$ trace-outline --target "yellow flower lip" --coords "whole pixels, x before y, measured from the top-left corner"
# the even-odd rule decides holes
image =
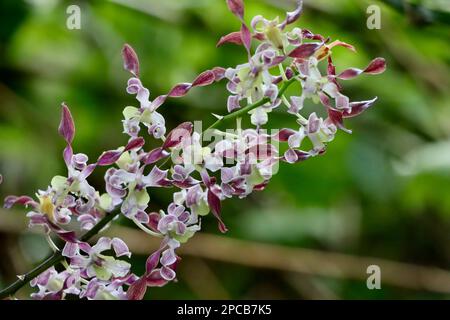
[[[39,197],[40,205],[40,212],[44,214],[53,222],[54,220],[54,210],[55,208],[51,200],[50,196],[46,195],[45,196]]]

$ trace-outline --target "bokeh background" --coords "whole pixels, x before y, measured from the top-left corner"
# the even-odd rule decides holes
[[[450,298],[450,17],[450,8],[447,0],[385,0],[306,0],[304,13],[297,26],[354,44],[359,54],[336,48],[334,60],[339,70],[351,66],[363,67],[375,56],[385,56],[389,68],[383,75],[374,77],[362,76],[346,84],[346,93],[355,100],[379,97],[378,103],[361,117],[347,121],[354,134],[339,133],[325,155],[294,166],[283,165],[266,190],[247,199],[225,201],[223,216],[230,230],[226,236],[219,235],[214,218],[204,219],[203,230],[181,253],[183,260],[179,268],[179,282],[147,291],[148,299],[270,298],[281,299],[362,299]],[[155,96],[166,92],[174,83],[190,81],[201,71],[217,66],[233,66],[245,61],[245,53],[240,47],[228,45],[216,50],[215,44],[222,35],[238,29],[240,24],[228,11],[223,0],[113,0],[109,1],[1,0],[0,5],[0,171],[4,177],[0,197],[12,194],[34,194],[35,190],[45,188],[53,175],[66,173],[61,154],[64,144],[57,133],[61,101],[66,101],[71,108],[77,127],[74,149],[95,159],[102,151],[125,143],[121,122],[123,108],[136,102],[124,90],[128,75],[123,71],[120,53],[123,43],[129,42],[140,55],[142,79]],[[43,236],[24,231],[26,210],[17,209],[7,212],[3,208],[0,212],[0,288],[5,286],[50,253]],[[202,119],[206,125],[213,121],[211,113],[224,113],[227,94],[223,84],[193,90],[184,99],[170,99],[162,109],[170,128],[183,121]],[[147,254],[156,244],[120,219],[118,232],[126,238],[135,254],[133,271],[140,274]],[[246,0],[246,19],[258,14],[272,18],[294,8],[293,1]],[[70,3],[81,6],[82,30],[68,30],[66,8]],[[382,273],[381,290],[368,290],[366,268],[372,264],[379,265]],[[381,7],[381,30],[366,29],[367,7],[373,3]],[[169,190],[152,191],[152,209],[165,208],[171,199]],[[104,171],[100,170],[91,177],[92,185],[102,186]],[[289,120],[285,113],[273,113],[274,124],[280,125]],[[20,298],[28,298],[31,288],[24,288],[16,295]]]

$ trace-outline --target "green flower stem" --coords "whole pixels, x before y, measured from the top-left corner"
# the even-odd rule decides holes
[[[222,117],[216,121],[210,126],[204,131],[206,131],[217,128],[224,123],[235,119],[244,115],[250,111],[267,103],[271,100],[267,97],[266,97],[258,101],[245,107],[235,111]],[[297,80],[295,76],[289,80],[284,82],[278,93],[277,98],[281,98],[287,89],[291,84]]]
[[[61,251],[57,251],[50,256],[37,266],[33,269],[20,277],[19,279],[9,286],[1,291],[0,292],[0,300],[7,298],[15,294],[18,290],[24,286],[33,279],[49,268],[53,266],[62,261],[63,261],[64,257],[62,256]],[[121,212],[116,210],[116,212],[108,214],[104,217],[90,230],[83,235],[80,240],[84,242],[87,241],[97,234],[116,216]]]

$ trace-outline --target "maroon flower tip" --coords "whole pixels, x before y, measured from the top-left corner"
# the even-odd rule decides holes
[[[60,124],[58,130],[59,134],[65,139],[68,144],[71,144],[73,140],[75,133],[75,127],[73,119],[70,111],[68,107],[65,103],[62,103],[62,111]]]
[[[137,77],[139,77],[139,60],[137,55],[133,48],[129,45],[125,44],[122,50],[122,55],[124,63],[124,69],[130,72]]]
[[[129,288],[126,295],[128,300],[141,300],[144,298],[147,288],[147,282],[145,278],[146,277],[143,277],[134,282]]]
[[[347,133],[351,134],[353,132],[345,127],[343,121],[343,113],[340,111],[332,108],[328,108],[328,112],[329,118],[334,125],[336,125],[336,127],[342,130]]]
[[[294,11],[290,12],[287,13],[286,20],[286,25],[291,24],[298,20],[301,14],[302,14],[303,6],[303,2],[302,0],[298,0],[297,3],[296,9]]]
[[[158,265],[161,255],[161,251],[159,250],[157,250],[148,257],[146,261],[146,274],[150,274]]]
[[[205,86],[209,85],[213,83],[215,79],[215,75],[211,70],[207,70],[202,73],[196,78],[192,84],[193,87],[198,87]]]
[[[168,156],[169,154],[169,153],[162,149],[162,147],[151,150],[151,151],[147,154],[144,160],[144,163],[148,165],[148,164],[152,164]]]
[[[230,11],[235,15],[242,20],[244,16],[244,5],[243,0],[227,0],[227,4]]]
[[[276,141],[285,142],[287,142],[290,136],[296,133],[294,130],[286,128],[283,128],[277,133],[272,136]]]
[[[183,84],[179,84],[172,88],[168,95],[170,97],[181,97],[187,94],[187,93],[190,89],[193,86],[189,83],[181,83]]]
[[[221,218],[221,203],[219,198],[209,189],[207,193],[207,200],[208,204],[211,209],[211,211],[218,221],[218,225],[219,229],[222,233],[226,233],[228,230]]]
[[[237,32],[233,32],[221,37],[217,44],[216,43],[216,47],[219,47],[226,43],[231,43],[239,45],[243,45],[241,33],[240,31],[235,31]]]
[[[26,206],[31,205],[35,206],[34,205],[36,204],[34,200],[31,198],[27,196],[7,196],[4,200],[4,208],[6,209],[10,209],[13,205],[17,204]]]
[[[122,151],[112,150],[111,151],[107,151],[105,152],[98,158],[97,163],[98,165],[103,166],[111,165],[115,163],[120,157],[122,155]]]
[[[305,59],[310,57],[311,56],[319,49],[323,46],[323,43],[307,43],[299,46],[289,53],[289,57],[301,59]]]
[[[365,101],[355,102],[350,103],[350,111],[346,110],[343,113],[343,118],[349,118],[357,116],[373,105],[378,98],[376,96],[374,99]]]
[[[386,69],[386,62],[384,58],[378,57],[371,61],[371,62],[366,68],[364,71],[364,73],[373,74],[379,74],[383,73]]]
[[[241,27],[241,33],[242,41],[247,51],[250,52],[250,51],[252,36],[249,29],[248,28],[244,22]]]
[[[188,137],[191,135],[193,127],[192,123],[188,122],[184,122],[171,131],[167,136],[166,140],[161,148],[166,149],[171,148],[176,146],[180,143],[181,143],[183,139]]]
[[[140,137],[138,137],[130,140],[125,148],[124,152],[125,151],[128,151],[134,149],[138,149],[142,147],[145,143],[145,142],[144,138]]]
[[[350,68],[345,70],[338,75],[337,78],[345,80],[351,79],[363,73],[374,75],[380,74],[384,72],[386,69],[386,62],[384,58],[379,57],[372,60],[367,67],[363,70],[356,68]]]

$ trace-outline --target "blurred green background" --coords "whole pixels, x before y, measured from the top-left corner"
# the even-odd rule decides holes
[[[363,299],[450,298],[450,246],[450,26],[448,1],[425,1],[305,0],[305,13],[296,25],[356,45],[358,55],[342,49],[333,50],[338,71],[351,66],[363,68],[373,57],[384,56],[388,62],[388,71],[377,77],[362,76],[345,84],[346,92],[354,101],[379,96],[377,104],[361,117],[346,121],[355,134],[339,133],[325,155],[294,166],[283,165],[266,190],[247,199],[225,201],[223,216],[230,230],[225,237],[219,237],[213,216],[206,219],[203,232],[215,241],[203,238],[184,256],[179,268],[179,282],[148,291],[148,299],[246,298]],[[71,108],[78,129],[73,148],[95,159],[102,151],[126,143],[126,136],[121,134],[122,108],[136,103],[124,90],[129,75],[123,71],[120,53],[123,43],[130,43],[138,52],[141,62],[141,77],[154,96],[165,93],[174,83],[190,81],[201,71],[217,66],[233,66],[245,61],[245,53],[240,47],[228,45],[216,50],[215,45],[220,36],[239,29],[239,25],[222,0],[114,0],[110,1],[2,0],[0,4],[0,171],[4,177],[0,197],[12,194],[31,194],[46,187],[53,175],[66,173],[61,154],[64,144],[57,133],[61,101],[66,101]],[[0,288],[6,285],[49,253],[44,238],[21,230],[26,211],[17,209],[11,212],[0,211]],[[211,113],[224,113],[228,93],[221,82],[211,87],[192,90],[184,99],[170,99],[161,110],[168,121],[168,129],[186,120],[202,120],[209,125],[213,120]],[[246,19],[258,14],[272,18],[294,8],[293,1],[246,0]],[[382,290],[368,290],[366,286],[366,266],[380,264]],[[82,30],[68,30],[66,8],[70,3],[81,6]],[[371,3],[381,7],[381,30],[366,29],[367,8]],[[152,192],[152,208],[165,208],[172,197],[167,189]],[[134,272],[142,273],[145,256],[137,254],[133,259]],[[290,118],[282,112],[273,114],[274,126],[281,126]],[[92,184],[101,188],[104,171],[100,170],[91,177]],[[16,294],[22,299],[28,296],[30,287]],[[230,239],[243,240],[235,248]]]

